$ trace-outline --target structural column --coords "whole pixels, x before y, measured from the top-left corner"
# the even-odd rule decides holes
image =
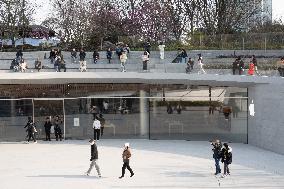
[[[142,90],[140,90],[140,134],[141,136],[145,136],[149,134],[149,104],[148,93],[146,91]]]

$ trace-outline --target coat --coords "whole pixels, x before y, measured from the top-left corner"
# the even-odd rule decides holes
[[[90,161],[95,160],[99,159],[98,158],[98,152],[96,144],[92,144],[94,145],[91,145],[91,157]]]
[[[232,162],[232,148],[230,147],[227,148],[229,149],[223,148],[222,149],[222,157],[221,159],[222,163],[231,164]]]
[[[52,124],[51,123],[49,120],[48,122],[46,121],[44,125],[45,131],[48,133],[50,133]]]
[[[126,148],[123,152],[122,156],[123,160],[123,162],[129,162],[130,156],[131,158],[131,153],[129,149],[130,148]]]

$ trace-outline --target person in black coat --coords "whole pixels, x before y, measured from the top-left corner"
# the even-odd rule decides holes
[[[95,166],[96,169],[99,177],[101,177],[100,169],[97,162],[98,160],[98,154],[97,145],[95,144],[95,140],[93,139],[92,138],[89,142],[91,146],[91,157],[90,159],[91,163],[89,168],[87,172],[86,173],[87,176],[89,176],[94,166]]]
[[[81,50],[79,54],[80,61],[85,61],[86,55],[85,51],[82,49]]]
[[[229,144],[225,143],[223,144],[222,153],[222,163],[224,163],[224,175],[222,176],[230,175],[229,166],[232,162],[232,148],[227,145]]]
[[[44,125],[46,137],[46,141],[51,141],[50,136],[51,131],[51,127],[52,125],[50,120],[49,117],[47,117]]]
[[[36,129],[33,121],[31,117],[28,117],[28,121],[25,127],[23,127],[28,129],[26,130],[28,133],[28,138],[27,142],[29,142],[31,138],[33,139],[34,143],[38,143],[37,142],[35,138],[35,135]]]
[[[59,137],[60,141],[62,141],[62,131],[60,125],[62,122],[59,118],[59,116],[56,116],[54,123],[54,128],[56,140],[57,142]]]

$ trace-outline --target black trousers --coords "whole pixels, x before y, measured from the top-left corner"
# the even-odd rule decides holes
[[[104,127],[101,127],[101,136],[103,136],[104,132]]]
[[[99,140],[100,138],[100,129],[94,129],[94,140]]]
[[[127,168],[131,174],[132,176],[134,174],[132,169],[131,169],[129,165],[129,160],[128,162],[124,162],[123,164],[122,171],[122,178],[125,174],[125,169]]]
[[[230,174],[229,167],[229,163],[228,165],[225,161],[224,164],[224,174]]]
[[[51,140],[50,137],[50,131],[45,131],[46,135],[46,141],[49,140],[50,141]]]
[[[58,137],[59,138],[61,142],[62,140],[62,133],[60,132],[55,132],[56,141],[58,141]]]
[[[28,133],[28,142],[29,142],[31,138],[32,138],[34,142],[36,142],[34,133]]]

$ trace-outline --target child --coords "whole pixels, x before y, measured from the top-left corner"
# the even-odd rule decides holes
[[[86,173],[87,176],[89,176],[94,166],[95,166],[96,169],[99,177],[101,177],[100,169],[97,163],[98,159],[98,154],[97,145],[95,144],[95,140],[93,139],[92,138],[89,142],[91,146],[91,157],[90,159],[91,163],[89,168],[87,172]]]
[[[249,66],[248,75],[254,75],[254,73],[255,67],[253,62],[250,62]]]
[[[232,148],[227,145],[229,144],[225,143],[223,144],[222,155],[222,163],[224,163],[224,173],[223,177],[227,175],[230,175],[229,166],[232,162]]]

